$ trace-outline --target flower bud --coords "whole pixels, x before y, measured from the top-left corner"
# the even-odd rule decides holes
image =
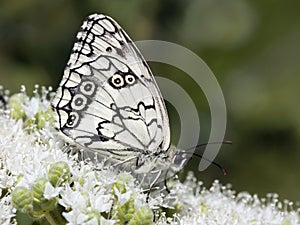
[[[70,169],[67,163],[61,161],[50,165],[50,167],[48,173],[48,177],[49,181],[54,187],[58,187],[63,185],[64,183],[70,179]]]
[[[32,188],[33,192],[33,208],[35,212],[39,212],[40,211],[44,212],[49,211],[55,208],[57,203],[56,199],[55,198],[47,199],[44,197],[44,193],[46,185],[46,184],[48,181],[48,180],[44,178],[39,178],[41,179],[38,179]]]
[[[153,223],[153,213],[151,209],[147,207],[141,207],[136,211],[131,219],[128,224],[129,225],[138,225],[142,224],[145,225],[149,225]]]
[[[17,119],[15,120],[21,119],[24,121],[26,118],[26,114],[22,106],[25,102],[26,95],[22,93],[18,93],[13,95],[9,98],[8,107],[11,111],[11,114],[12,118]]]
[[[15,188],[12,193],[12,205],[18,210],[19,210],[24,213],[28,213],[32,211],[33,209],[33,196],[32,191],[24,187],[20,186]]]

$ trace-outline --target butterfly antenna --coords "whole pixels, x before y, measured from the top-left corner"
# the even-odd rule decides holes
[[[190,153],[186,152],[197,148],[198,148],[206,146],[209,144],[232,144],[232,142],[230,141],[219,141],[215,142],[212,142],[200,144],[193,147],[191,147],[185,150],[185,153],[192,154],[194,156],[196,156],[205,160],[218,167],[222,172],[225,177],[227,174],[227,173],[224,167],[223,167],[219,164],[214,161],[211,160],[207,158],[200,154],[194,153]]]
[[[168,169],[165,174],[164,181],[165,190],[170,194],[171,192],[169,188],[168,187],[167,181],[167,177],[169,170],[170,169]]]
[[[191,154],[194,156],[196,156],[205,160],[218,167],[222,172],[225,177],[227,174],[227,172],[224,167],[223,167],[219,164],[214,161],[211,160],[207,158],[202,155],[195,153]]]
[[[195,146],[189,148],[184,151],[188,151],[199,148],[212,144],[232,144],[232,141],[215,141],[217,142],[212,142],[199,144]]]

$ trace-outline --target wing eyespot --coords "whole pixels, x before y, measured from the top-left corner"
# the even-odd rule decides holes
[[[84,109],[86,107],[87,103],[87,99],[84,95],[80,94],[76,94],[73,98],[72,103],[71,101],[71,105],[72,109],[79,111]]]
[[[124,78],[119,74],[114,74],[109,80],[110,85],[114,88],[122,88],[125,84]]]
[[[129,74],[125,76],[125,80],[128,85],[130,85],[134,84],[136,80],[135,76],[134,76],[130,74]]]
[[[79,114],[75,112],[70,112],[70,113],[67,120],[66,125],[67,127],[72,128],[76,126],[77,126],[77,125],[79,121]]]
[[[108,80],[109,84],[114,88],[119,89],[129,85],[129,86],[134,84],[135,82],[136,84],[137,77],[133,74],[120,74],[116,73]]]
[[[96,87],[95,83],[94,83],[90,81],[85,81],[80,85],[80,89],[81,93],[85,94],[83,95],[91,96],[95,93],[96,89]]]

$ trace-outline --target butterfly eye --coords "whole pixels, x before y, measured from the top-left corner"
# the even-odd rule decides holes
[[[114,88],[119,88],[123,87],[125,83],[124,84],[124,79],[121,75],[117,74],[113,75],[111,79],[111,83]]]
[[[72,101],[71,106],[74,110],[83,110],[85,107],[87,103],[87,100],[85,96],[81,94],[78,94],[74,96]]]
[[[126,75],[125,78],[126,83],[130,85],[134,83],[135,81],[135,77],[134,76],[129,74],[130,75]]]

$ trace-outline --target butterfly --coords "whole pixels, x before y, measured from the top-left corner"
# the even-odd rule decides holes
[[[156,174],[153,182],[157,180],[163,170],[168,169],[175,159],[176,151],[170,145],[170,130],[167,110],[161,93],[150,69],[140,52],[124,30],[109,16],[94,14],[87,17],[77,34],[76,39],[70,58],[64,71],[63,77],[52,103],[56,119],[56,127],[62,136],[66,138],[69,142],[113,160],[121,164],[125,162],[134,162],[134,172],[138,174]]]

